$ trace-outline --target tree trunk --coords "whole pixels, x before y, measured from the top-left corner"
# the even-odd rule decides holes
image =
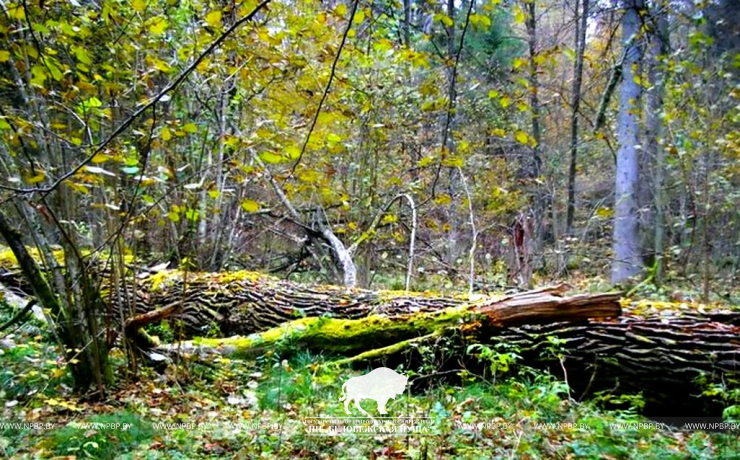
[[[638,211],[636,199],[639,185],[639,166],[638,147],[639,117],[638,113],[642,87],[636,79],[639,75],[639,65],[641,57],[640,40],[632,37],[641,33],[641,13],[644,8],[643,0],[623,0],[622,4],[625,11],[622,22],[624,57],[622,68],[623,79],[621,89],[617,131],[619,145],[617,160],[615,193],[614,242],[614,256],[611,279],[613,283],[621,283],[640,273],[642,265],[640,251],[640,243],[638,229]]]
[[[655,259],[654,264],[654,275],[657,281],[662,280],[663,266],[665,211],[663,187],[665,163],[665,149],[658,143],[662,133],[662,122],[661,117],[665,88],[665,77],[660,58],[668,52],[668,23],[663,13],[659,11],[653,15],[655,28],[651,30],[649,47],[650,67],[648,74],[650,89],[647,93],[647,110],[645,122],[646,128],[646,150],[648,157],[654,164],[653,199],[654,207],[654,216],[653,251]]]
[[[547,236],[548,240],[552,234],[548,235],[547,214],[550,207],[551,199],[541,177],[543,173],[541,111],[539,96],[539,66],[537,58],[538,52],[537,9],[536,0],[527,0],[525,4],[526,16],[525,23],[529,54],[528,84],[529,88],[529,102],[531,114],[532,144],[532,165],[530,172],[533,202],[534,228],[534,240],[529,242],[527,258],[530,269],[533,262],[534,254],[541,254]],[[526,280],[526,286],[531,287],[531,273]],[[555,225],[554,218],[550,224]]]
[[[583,64],[585,51],[586,33],[588,22],[589,0],[582,0],[582,4],[580,16],[578,10],[578,0],[576,2],[576,29],[575,34],[576,56],[574,67],[574,71],[571,104],[571,151],[568,184],[568,191],[566,225],[566,232],[569,236],[572,232],[575,209],[575,187],[577,164],[577,153],[579,138],[578,126],[583,72]]]
[[[34,294],[41,305],[48,310],[53,320],[52,329],[65,351],[63,354],[70,366],[76,389],[86,393],[93,385],[97,386],[98,395],[102,396],[112,377],[105,341],[98,332],[99,320],[97,309],[98,292],[92,288],[88,275],[81,272],[81,266],[68,247],[65,251],[65,269],[69,279],[74,281],[78,286],[67,288],[66,292],[58,294],[67,296],[67,302],[61,302],[45,278],[37,263],[23,243],[21,233],[14,228],[0,210],[0,235],[6,240],[16,259],[25,280],[17,280],[15,284],[22,286]],[[71,245],[72,241],[64,241],[67,246]]]

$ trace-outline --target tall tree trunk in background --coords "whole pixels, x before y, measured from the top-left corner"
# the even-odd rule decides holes
[[[570,162],[568,182],[568,197],[567,206],[566,229],[567,235],[572,233],[575,208],[575,185],[577,165],[577,151],[579,139],[578,134],[578,121],[581,95],[581,91],[583,72],[583,66],[588,18],[589,0],[582,0],[582,5],[579,19],[579,9],[578,0],[576,0],[576,17],[575,46],[576,56],[575,60],[571,104],[572,113],[571,116],[571,137]]]
[[[443,137],[444,147],[447,151],[446,155],[451,156],[455,154],[455,143],[454,134],[456,126],[455,120],[457,96],[455,84],[457,48],[455,38],[455,0],[446,0],[446,14],[452,21],[446,26],[447,40],[447,75],[449,106],[444,120]],[[449,168],[449,194],[451,201],[447,209],[449,224],[450,224],[449,237],[447,243],[447,252],[448,262],[451,266],[455,265],[459,252],[460,225],[458,221],[458,177],[456,168]]]
[[[541,253],[546,230],[545,217],[547,209],[545,190],[540,181],[542,171],[540,111],[538,70],[539,66],[536,59],[537,55],[537,47],[536,0],[526,0],[525,4],[527,15],[525,23],[528,37],[529,59],[529,73],[528,77],[529,83],[532,137],[534,144],[532,148],[532,166],[531,173],[533,191],[534,235],[533,241],[526,242],[527,251],[525,255],[529,274],[524,281],[526,286],[531,286],[531,275],[533,254]]]
[[[542,160],[540,154],[540,144],[541,138],[540,117],[538,69],[538,65],[536,60],[537,50],[536,0],[526,0],[527,11],[526,26],[528,37],[529,59],[530,57],[529,72],[530,108],[532,115],[531,121],[532,127],[532,136],[535,142],[532,152],[532,160],[533,162],[532,175],[535,178],[539,177],[542,167]]]
[[[655,258],[655,270],[654,275],[657,280],[661,280],[663,271],[664,219],[663,187],[665,162],[665,151],[658,141],[662,133],[662,122],[660,117],[663,110],[663,104],[665,89],[665,81],[664,70],[661,65],[660,58],[668,52],[669,45],[668,24],[663,11],[663,2],[658,2],[653,6],[652,19],[652,28],[649,39],[649,67],[648,76],[650,88],[646,95],[647,105],[645,122],[646,142],[645,140],[647,157],[652,160],[654,165],[653,197],[654,203],[654,217],[653,250]]]
[[[639,187],[639,157],[638,153],[639,111],[642,88],[635,78],[639,73],[641,54],[640,39],[636,36],[641,33],[641,13],[644,9],[643,0],[622,0],[621,4],[625,11],[622,21],[624,56],[622,67],[623,78],[621,86],[617,131],[618,145],[615,190],[615,211],[613,235],[614,241],[614,255],[611,278],[613,283],[620,283],[641,272],[641,262],[638,217],[637,198]]]

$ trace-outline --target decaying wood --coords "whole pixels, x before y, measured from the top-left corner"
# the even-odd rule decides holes
[[[285,356],[292,350],[310,350],[340,356],[339,364],[361,361],[372,363],[404,359],[423,348],[435,350],[439,340],[456,341],[459,356],[471,359],[465,348],[472,343],[513,346],[526,365],[549,368],[554,374],[567,370],[568,383],[578,392],[608,391],[642,393],[648,402],[679,409],[703,403],[694,397],[707,388],[696,378],[703,378],[706,383],[731,385],[740,379],[740,312],[732,310],[707,310],[650,302],[628,306],[620,316],[619,294],[580,294],[567,297],[564,286],[501,297],[486,297],[471,303],[462,297],[388,291],[371,291],[330,286],[308,286],[248,272],[188,275],[187,289],[183,290],[181,273],[166,270],[140,279],[137,300],[139,314],[154,312],[128,323],[142,325],[177,310],[169,319],[184,324],[189,335],[236,336],[228,339],[206,339],[182,343],[180,349],[252,356],[280,348]],[[157,310],[156,306],[171,305],[174,298],[183,309]],[[118,296],[107,293],[108,300]]]
[[[562,297],[563,286],[553,288],[535,291],[432,311],[414,313],[388,314],[387,310],[359,318],[336,317],[307,317],[287,322],[266,331],[229,339],[200,340],[196,342],[208,346],[222,347],[224,353],[254,356],[287,344],[289,348],[350,355],[390,346],[425,336],[440,334],[447,329],[464,327],[467,335],[477,328],[490,329],[522,324],[546,323],[565,319],[580,320],[618,316],[621,312],[618,293],[591,296],[585,295]],[[597,300],[592,304],[587,300],[592,297]]]

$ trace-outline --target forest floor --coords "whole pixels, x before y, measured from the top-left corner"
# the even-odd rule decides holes
[[[640,397],[576,401],[569,396],[567,385],[546,374],[524,367],[510,367],[505,355],[495,355],[497,374],[478,376],[463,371],[455,375],[435,375],[432,361],[413,370],[396,369],[409,375],[413,389],[388,402],[390,416],[425,417],[425,431],[411,434],[355,433],[311,432],[305,419],[313,417],[347,417],[340,398],[342,382],[367,370],[335,369],[325,364],[331,357],[301,354],[287,360],[271,353],[251,361],[210,357],[155,369],[140,369],[137,378],[129,377],[122,354],[115,354],[117,388],[104,402],[82,402],[70,392],[70,382],[51,339],[42,324],[31,322],[4,338],[0,367],[0,411],[0,455],[18,459],[51,457],[111,459],[276,458],[354,459],[359,458],[405,458],[516,459],[564,458],[731,459],[740,456],[740,441],[736,432],[714,433],[659,427],[638,414]],[[363,400],[362,406],[373,416],[379,417],[374,400]],[[622,403],[621,410],[607,409],[613,402]]]

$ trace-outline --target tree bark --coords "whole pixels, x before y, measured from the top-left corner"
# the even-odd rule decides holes
[[[582,0],[581,12],[579,17],[579,9],[578,0],[576,0],[576,29],[575,34],[576,56],[575,60],[571,104],[571,151],[568,184],[568,191],[566,225],[566,232],[569,236],[572,232],[575,209],[575,187],[577,164],[577,153],[579,138],[578,136],[579,132],[578,127],[581,96],[581,91],[583,72],[583,64],[585,51],[586,37],[586,32],[588,25],[589,0]]]
[[[638,147],[639,117],[638,112],[642,89],[638,80],[641,55],[640,40],[633,38],[641,33],[641,13],[644,8],[643,0],[623,0],[622,5],[625,10],[622,22],[624,57],[622,64],[623,79],[621,89],[617,131],[619,146],[617,157],[615,196],[615,211],[613,237],[614,241],[614,256],[611,279],[613,283],[621,283],[640,273],[642,267],[638,223],[638,211],[636,199],[639,187],[639,164]]]

